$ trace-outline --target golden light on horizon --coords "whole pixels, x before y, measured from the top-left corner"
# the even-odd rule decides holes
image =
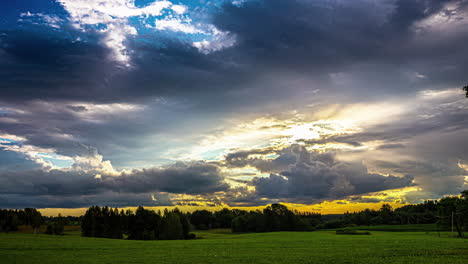
[[[320,213],[324,215],[331,214],[342,214],[346,212],[350,212],[361,211],[365,209],[372,209],[377,210],[384,204],[389,204],[395,209],[408,204],[404,199],[404,195],[419,190],[419,187],[414,186],[398,189],[389,190],[359,195],[360,200],[370,200],[374,198],[375,202],[358,202],[352,200],[358,196],[353,196],[348,199],[326,200],[316,204],[306,205],[307,204],[280,203],[286,205],[290,209],[299,211],[300,212],[309,212]],[[212,206],[202,202],[198,201],[200,205],[196,206],[185,205],[169,206],[145,206],[145,208],[157,211],[164,211],[164,209],[171,209],[178,208],[185,212],[192,212],[198,210],[204,210],[215,211],[224,208],[247,210],[260,210],[267,206],[247,206],[243,207],[235,206],[231,207],[227,205],[220,205]],[[38,209],[44,216],[56,216],[60,213],[64,216],[78,216],[83,215],[87,208],[44,208]],[[134,211],[138,207],[123,207],[118,210],[125,210],[129,209]],[[188,196],[184,198],[189,198]]]

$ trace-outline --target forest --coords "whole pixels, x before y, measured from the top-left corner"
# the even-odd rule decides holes
[[[446,230],[453,228],[459,237],[463,237],[468,228],[468,191],[463,191],[460,196],[451,196],[442,198],[438,200],[429,200],[419,204],[410,204],[394,209],[389,204],[383,204],[379,210],[366,209],[358,212],[348,212],[325,221],[321,215],[317,213],[294,211],[281,204],[272,204],[261,210],[249,211],[224,208],[218,211],[198,210],[191,212],[183,212],[178,209],[159,211],[148,210],[140,206],[136,211],[105,207],[91,206],[82,217],[43,217],[39,211],[33,208],[26,208],[22,210],[0,210],[0,232],[12,232],[17,231],[19,225],[30,225],[36,233],[41,225],[46,225],[46,234],[57,235],[62,235],[64,225],[81,225],[81,236],[86,237],[94,237],[136,240],[171,240],[192,239],[196,238],[191,230],[204,230],[222,228],[229,228],[234,233],[289,231],[313,231],[319,229],[333,229],[356,226],[390,225],[437,224],[437,229]]]

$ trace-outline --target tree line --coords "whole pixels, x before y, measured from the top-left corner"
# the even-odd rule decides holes
[[[36,233],[41,225],[46,224],[46,234],[62,235],[64,226],[72,223],[81,225],[82,236],[121,239],[125,237],[134,240],[147,240],[190,239],[196,237],[189,231],[196,229],[230,228],[234,232],[262,232],[285,231],[312,231],[316,229],[325,229],[369,225],[433,224],[444,229],[454,229],[461,238],[468,229],[468,191],[463,191],[460,196],[445,197],[438,200],[428,201],[418,204],[411,204],[395,209],[386,203],[378,210],[367,209],[357,212],[348,212],[338,217],[325,221],[320,214],[316,213],[294,211],[281,204],[273,204],[266,207],[262,210],[249,211],[224,208],[218,211],[199,210],[185,213],[178,209],[159,211],[148,210],[140,206],[135,212],[128,210],[120,210],[107,207],[91,206],[82,217],[43,217],[37,209],[29,208],[22,210],[0,210],[0,232],[10,232],[17,231],[19,225],[30,225]]]
[[[273,204],[261,210],[249,211],[234,209],[230,209],[224,208],[218,211],[213,212],[206,210],[198,210],[191,213],[187,213],[190,222],[195,229],[202,230],[220,228],[229,228],[234,232],[261,232],[284,231],[312,231],[316,225],[321,222],[321,215],[317,213],[306,212],[302,213],[290,210],[285,206],[281,204]]]
[[[320,222],[321,216],[320,214],[308,213],[297,213],[299,212],[289,210],[286,206],[279,204],[273,204],[268,206],[261,211],[260,210],[247,212],[245,214],[235,217],[232,222],[231,227],[232,232],[264,232],[287,231],[314,231],[316,224]]]
[[[317,226],[319,228],[337,228],[355,226],[386,225],[419,224],[436,224],[438,228],[447,230],[452,228],[453,222],[453,228],[461,238],[468,229],[468,190],[462,192],[460,196],[445,197],[438,200],[432,200],[417,204],[411,204],[395,209],[387,204],[383,204],[379,210],[366,209],[362,211],[350,213],[346,212],[342,217],[325,222]]]
[[[187,215],[177,209],[171,210],[164,210],[164,213],[147,210],[140,206],[135,212],[128,210],[125,211],[106,207],[93,206],[88,209],[82,218],[81,227],[82,236],[87,237],[95,237],[121,239],[125,236],[129,239],[134,240],[164,240],[187,239],[194,238],[194,234],[190,233],[191,226]]]
[[[44,222],[44,220],[40,212],[33,208],[26,208],[23,210],[16,210],[0,209],[0,232],[12,232],[17,231],[20,225],[28,225],[32,227],[35,234],[39,228]]]
[[[80,217],[62,217],[60,214],[56,217],[44,217],[37,209],[31,208],[26,208],[22,210],[0,209],[0,232],[14,232],[19,230],[19,226],[31,226],[34,233],[38,233],[41,226],[46,225],[45,234],[58,235],[63,235],[64,230],[64,226],[79,221]],[[70,221],[74,219],[74,222]]]

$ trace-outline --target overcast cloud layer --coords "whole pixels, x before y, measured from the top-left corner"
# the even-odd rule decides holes
[[[326,200],[347,199],[368,193],[411,187],[419,188],[401,198],[405,203],[437,198],[467,189],[468,147],[468,103],[461,88],[468,83],[468,1],[464,0],[251,0],[239,1],[85,0],[30,1],[20,0],[1,4],[0,17],[0,207],[86,207],[94,204],[120,206],[193,204],[260,205],[270,202],[317,203]]]

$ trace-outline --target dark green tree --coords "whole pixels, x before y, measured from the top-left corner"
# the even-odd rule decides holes
[[[12,210],[0,210],[0,232],[8,232],[17,231],[20,223],[18,215],[18,213]]]
[[[129,226],[128,239],[141,240],[153,240],[158,239],[160,231],[161,223],[161,216],[155,212],[150,210],[147,210],[140,206],[136,211],[134,216],[133,214],[129,216],[128,224]]]
[[[235,215],[236,214],[232,211],[226,208],[221,209],[223,210],[217,211],[213,214],[215,221],[215,227],[220,228],[230,228],[231,226],[232,220],[234,219]]]
[[[183,227],[181,223],[179,215],[176,212],[166,211],[162,220],[161,231],[159,235],[159,238],[163,240],[169,240],[184,239],[183,228]]]
[[[465,232],[468,227],[468,191],[463,191],[460,197],[452,196],[454,197],[447,197],[440,199],[437,204],[438,208],[439,219],[438,224],[444,227],[449,228],[453,227],[456,231],[459,237],[463,237]]]
[[[63,235],[64,233],[64,226],[66,225],[67,219],[61,216],[63,215],[59,214],[58,217],[54,217],[52,221],[47,224],[47,227],[45,232],[46,234],[57,235]]]
[[[182,224],[183,237],[184,239],[188,239],[192,237],[189,235],[191,230],[191,224],[189,220],[188,215],[182,212],[177,208],[176,207],[173,211],[173,213],[177,214],[180,220],[181,226]]]
[[[33,229],[35,234],[37,231],[44,222],[43,218],[40,212],[33,208],[25,208],[24,210],[25,222],[22,224],[30,225]]]
[[[196,229],[203,230],[210,229],[212,228],[215,221],[215,218],[212,212],[205,210],[197,210],[190,214],[190,222]]]

